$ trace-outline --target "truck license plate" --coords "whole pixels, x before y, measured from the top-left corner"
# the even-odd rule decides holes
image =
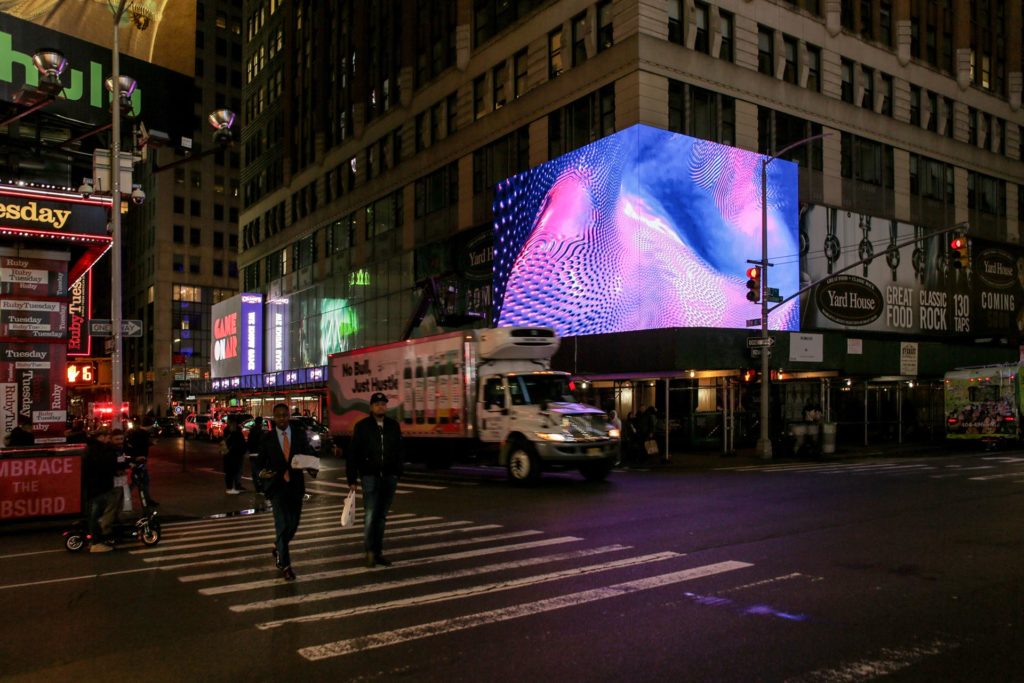
[[[599,447],[591,447],[586,450],[586,454],[591,455],[593,455],[600,454],[601,450]]]

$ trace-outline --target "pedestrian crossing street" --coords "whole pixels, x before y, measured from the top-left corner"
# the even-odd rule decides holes
[[[979,482],[1006,480],[1017,483],[1024,483],[1024,456],[1008,455],[960,458],[953,462],[949,458],[938,459],[922,459],[862,460],[845,462],[776,463],[714,468],[718,470],[742,473],[769,473],[844,475],[899,476],[919,475],[934,479],[956,478]]]
[[[299,632],[312,640],[297,647],[297,653],[308,660],[329,659],[540,614],[722,575],[736,575],[731,591],[779,579],[751,577],[752,562],[730,560],[700,565],[676,551],[640,552],[627,544],[594,544],[579,536],[549,534],[537,529],[510,530],[501,525],[409,513],[389,515],[386,554],[396,563],[392,568],[364,568],[361,512],[353,529],[339,527],[340,505],[307,507],[291,550],[298,581],[286,584],[272,564],[273,521],[269,513],[165,524],[160,545],[129,551],[146,566],[175,575],[178,581],[230,612],[250,619],[257,630],[300,629],[303,624],[317,624],[317,628]],[[398,611],[443,603],[454,606],[457,615],[367,634],[347,621],[366,614]],[[504,595],[508,605],[475,612],[473,597]],[[556,587],[531,601],[527,589],[545,584]],[[591,579],[581,583],[581,577],[601,577],[597,588]]]

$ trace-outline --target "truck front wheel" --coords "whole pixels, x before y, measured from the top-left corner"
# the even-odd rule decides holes
[[[509,445],[508,470],[509,477],[515,484],[533,485],[539,480],[541,472],[540,461],[533,446],[526,441],[516,440]]]

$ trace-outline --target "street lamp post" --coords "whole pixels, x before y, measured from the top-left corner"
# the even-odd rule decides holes
[[[769,412],[768,408],[769,396],[770,369],[769,358],[770,354],[768,324],[768,302],[767,298],[769,289],[768,272],[771,265],[768,260],[768,239],[767,182],[767,168],[770,163],[792,149],[832,134],[824,133],[803,138],[778,151],[773,155],[761,157],[761,251],[760,268],[761,338],[765,340],[761,347],[760,432],[757,444],[757,453],[763,459],[771,459],[773,455],[769,431]]]
[[[112,242],[111,247],[112,268],[111,321],[113,347],[111,356],[112,378],[112,402],[117,415],[115,426],[125,428],[121,410],[123,402],[123,349],[122,318],[121,187],[120,179],[121,163],[121,97],[130,97],[136,86],[134,81],[126,78],[124,83],[120,74],[119,33],[121,22],[127,11],[132,14],[134,26],[143,31],[149,24],[148,16],[130,0],[119,0],[110,4],[113,17],[112,71],[108,87],[112,94],[111,155],[110,161],[112,206],[111,219]]]

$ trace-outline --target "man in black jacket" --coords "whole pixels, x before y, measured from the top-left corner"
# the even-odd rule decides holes
[[[386,416],[388,397],[379,392],[372,395],[370,401],[371,415],[356,424],[346,459],[347,480],[351,491],[356,491],[358,480],[362,479],[364,511],[364,548],[366,552],[366,566],[371,568],[377,565],[391,566],[392,562],[382,555],[382,546],[387,514],[394,497],[404,461],[404,447],[399,422]]]
[[[264,435],[260,445],[256,464],[265,494],[272,502],[276,536],[275,548],[273,553],[284,580],[291,581],[297,577],[290,565],[289,544],[296,532],[299,525],[305,491],[303,470],[291,468],[292,455],[309,455],[313,454],[304,429],[290,424],[288,405],[280,402],[273,409],[274,428]]]

